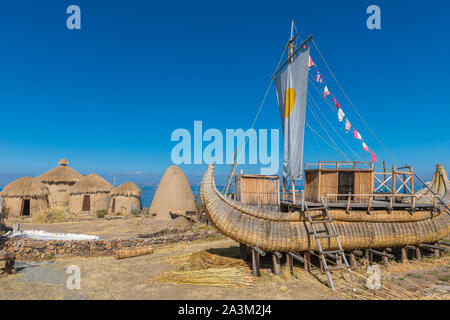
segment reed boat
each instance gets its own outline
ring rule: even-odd
[[[340,256],[348,268],[345,252],[355,252],[361,249],[371,250],[385,257],[395,248],[402,248],[402,256],[406,249],[433,248],[445,251],[435,243],[450,234],[450,187],[447,173],[442,165],[438,164],[431,183],[425,183],[408,164],[398,167],[394,164],[388,173],[383,160],[383,170],[376,170],[377,157],[363,140],[361,134],[351,125],[338,102],[325,83],[323,99],[333,97],[337,119],[345,125],[346,134],[351,129],[365,152],[370,152],[371,161],[324,161],[303,164],[303,150],[306,102],[310,97],[308,90],[308,73],[314,65],[310,56],[311,35],[306,41],[294,45],[298,38],[292,23],[291,36],[287,45],[289,52],[286,62],[277,69],[272,78],[275,82],[284,138],[283,181],[277,176],[234,174],[238,161],[234,163],[224,192],[217,189],[214,178],[214,165],[210,164],[202,180],[200,196],[206,216],[212,225],[223,234],[245,246],[249,246],[261,254],[268,252],[275,254],[274,261],[278,259],[285,253],[303,262],[312,251],[318,252],[329,276],[325,257]],[[304,190],[297,189],[294,181],[304,179]],[[235,193],[227,193],[233,177],[235,182]],[[323,83],[321,73],[317,70],[316,83]],[[416,190],[419,183],[424,185],[422,189]],[[253,264],[255,269],[255,255],[253,255]],[[305,259],[298,255],[302,251]]]
[[[439,202],[438,197],[444,201],[450,201],[450,187],[447,175],[442,165],[438,165],[433,180],[431,190],[415,194],[419,200],[414,209],[412,201],[393,202],[384,200],[374,200],[369,208],[369,203],[351,203],[347,209],[347,201],[332,203],[303,203],[304,209],[301,209],[302,204],[295,205],[287,202],[282,202],[285,212],[247,204],[225,196],[217,188],[214,181],[214,165],[209,165],[202,182],[200,195],[206,215],[213,226],[223,234],[240,243],[271,252],[295,252],[312,250],[319,251],[311,226],[315,221],[324,221],[316,226],[316,233],[331,233],[333,223],[336,229],[343,249],[348,250],[373,248],[399,247],[427,243],[433,243],[443,238],[450,233],[450,218],[448,207]],[[334,250],[339,249],[336,237],[325,237],[318,240],[323,250]],[[372,194],[374,198],[382,198],[387,195]],[[325,207],[333,221],[328,221]],[[312,223],[308,219],[307,210],[311,213]],[[405,195],[398,194],[396,198],[401,198]]]

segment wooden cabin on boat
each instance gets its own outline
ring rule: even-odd
[[[350,194],[353,201],[358,202],[364,202],[368,200],[365,195],[372,194],[374,190],[374,183],[373,179],[374,167],[373,162],[344,162],[320,161],[316,164],[305,164],[305,188],[304,193],[306,201],[317,202],[321,202],[321,197],[326,196],[329,201],[347,200],[348,196],[343,196]]]
[[[260,207],[274,209],[279,209],[280,203],[280,187],[279,176],[266,175],[239,174],[235,176],[235,199],[244,203],[255,206]]]

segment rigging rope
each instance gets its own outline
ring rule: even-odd
[[[233,168],[226,186],[224,195],[227,195],[228,190],[231,183],[232,178],[234,174],[239,161],[241,155],[244,150],[245,153],[245,148],[247,143],[248,137],[247,135],[245,138],[244,144],[234,164],[233,163]],[[264,96],[262,100],[258,109],[258,111],[253,121],[251,129],[253,129],[259,115],[264,104],[270,89],[273,83],[274,79],[272,77],[271,79]],[[285,47],[275,70],[276,72],[280,66],[280,65],[285,54],[286,50],[288,47],[289,41],[288,41]]]
[[[385,146],[375,134],[364,119],[362,117],[353,104],[337,79],[323,56],[320,51],[314,40],[312,38],[312,42],[318,53],[325,64],[329,72],[332,76],[338,85],[341,91],[352,107],[358,116],[378,142],[391,157],[395,162],[399,163],[399,162],[395,157]]]
[[[362,159],[355,151],[345,140],[339,133],[334,126],[327,118],[322,111],[318,105],[318,104],[310,94],[308,91],[308,94],[315,105],[316,107],[336,134],[350,150],[356,157],[358,159],[362,162]],[[325,101],[335,114],[338,115],[338,113],[328,100],[325,100]],[[320,91],[318,91],[317,86],[309,79],[310,82],[314,85],[316,89],[319,93],[320,95]]]

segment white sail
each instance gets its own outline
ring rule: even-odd
[[[278,76],[275,80],[276,89],[283,131],[284,147],[283,170],[283,177],[290,179],[302,179],[303,150],[305,119],[306,104],[309,63],[309,57],[310,47],[308,43],[303,51],[291,62],[287,66]]]

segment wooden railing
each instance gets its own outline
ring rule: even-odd
[[[372,207],[373,201],[377,198],[382,198],[385,200],[389,201],[389,206],[388,211],[392,210],[394,203],[397,203],[398,199],[410,198],[411,208],[412,211],[415,211],[416,207],[416,203],[418,198],[430,198],[430,204],[432,204],[433,208],[437,210],[437,202],[439,197],[436,195],[428,195],[406,194],[395,194],[391,193],[373,194],[325,194],[324,197],[326,203],[329,203],[330,198],[334,200],[340,198],[344,198],[347,200],[343,200],[347,203],[347,211],[349,211],[351,206],[352,200],[355,196],[363,200],[362,203],[368,203],[368,211]],[[367,201],[364,200],[367,199]]]
[[[408,169],[408,171],[401,171],[397,169],[394,164],[391,172],[374,172],[373,175],[374,179],[373,180],[374,184],[373,191],[375,193],[410,194],[414,194],[414,173],[412,169]]]

